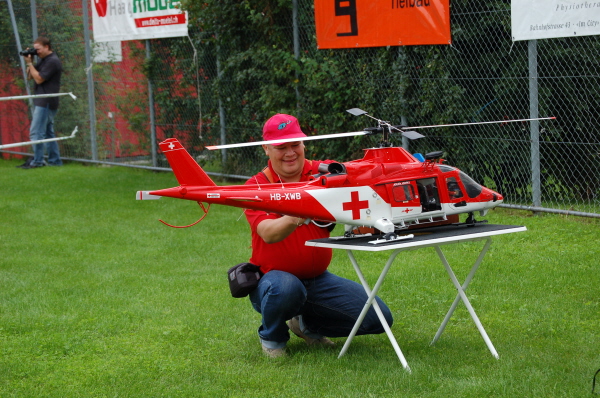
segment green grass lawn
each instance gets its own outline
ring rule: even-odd
[[[246,299],[231,298],[226,279],[226,269],[249,258],[249,229],[240,209],[213,206],[205,220],[189,229],[172,229],[158,222],[159,218],[176,225],[187,225],[202,216],[196,203],[165,198],[159,201],[135,201],[135,191],[177,186],[173,174],[128,169],[68,164],[62,167],[25,170],[15,168],[19,161],[0,160],[0,397],[484,397],[577,397],[590,395],[593,375],[600,366],[600,274],[598,270],[600,223],[596,220],[495,209],[486,217],[490,222],[527,226],[527,232],[496,237],[467,293],[501,358],[492,357],[462,303],[434,347],[429,345],[456,294],[433,248],[405,252],[398,257],[379,294],[394,312],[395,323],[392,329],[413,372],[405,373],[386,335],[356,337],[345,357],[336,358],[345,338],[336,339],[339,349],[310,348],[293,335],[288,346],[290,357],[273,360],[263,357],[256,333],[261,318]],[[461,282],[484,244],[477,242],[447,246],[443,249]],[[367,279],[374,284],[388,253],[356,253]],[[336,251],[330,268],[334,273],[357,280],[345,253]]]

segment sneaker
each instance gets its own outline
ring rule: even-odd
[[[30,166],[31,162],[32,162],[33,158],[29,157],[31,158],[29,158],[22,164],[18,166],[15,167],[19,168],[24,168]]]
[[[312,338],[304,334],[300,328],[300,324],[299,317],[295,317],[287,322],[288,328],[297,336],[305,340],[308,346],[315,345],[319,345],[329,347],[334,347],[335,343],[326,337],[323,336],[319,338]]]
[[[43,167],[46,165],[42,164],[41,165],[35,164],[29,164],[29,165],[21,167],[23,169],[31,169]]]
[[[266,356],[267,356],[271,358],[276,358],[283,357],[287,356],[287,351],[286,353],[285,347],[281,348],[274,349],[268,348],[263,345],[262,344],[262,349]]]

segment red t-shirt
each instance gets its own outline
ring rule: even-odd
[[[304,245],[307,240],[325,238],[329,237],[329,230],[315,225],[311,223],[297,227],[290,235],[280,242],[268,244],[257,234],[257,227],[262,220],[269,219],[276,219],[283,216],[263,211],[246,209],[245,214],[251,228],[252,236],[252,255],[250,262],[259,266],[262,272],[266,273],[272,270],[281,270],[292,274],[301,279],[312,278],[322,274],[329,266],[332,256],[332,249],[319,248]],[[331,161],[310,161],[306,160],[300,181],[309,181],[312,175],[318,173],[317,168],[319,163],[331,163]],[[246,182],[246,184],[271,184],[264,172],[260,172]],[[269,160],[269,168],[276,183],[281,181],[273,170]]]

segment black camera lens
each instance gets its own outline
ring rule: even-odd
[[[19,53],[22,56],[32,56],[37,55],[37,49],[33,48],[25,50],[24,50]]]

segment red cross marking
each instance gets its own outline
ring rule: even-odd
[[[342,203],[343,205],[343,210],[345,211],[352,210],[352,220],[360,219],[360,210],[369,208],[368,200],[359,201],[359,191],[351,191],[351,201]]]

